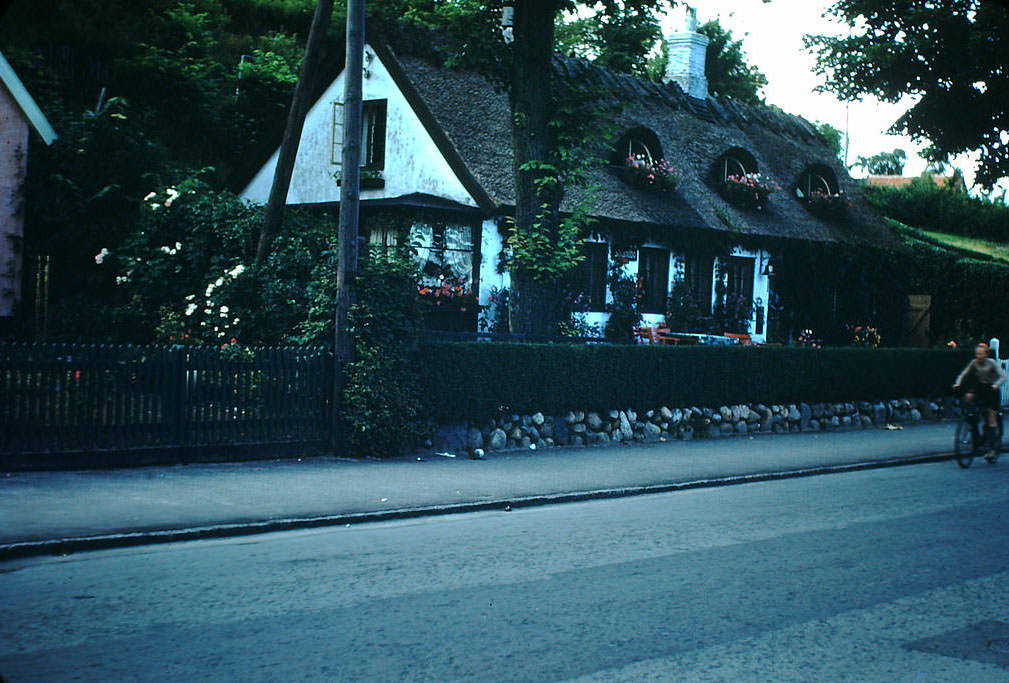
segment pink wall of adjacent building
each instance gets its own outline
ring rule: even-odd
[[[8,90],[0,84],[0,317],[14,315],[16,306],[21,297],[21,282],[23,223],[21,184],[26,171],[28,142],[30,130],[29,122]]]

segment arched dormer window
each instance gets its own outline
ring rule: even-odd
[[[636,127],[624,133],[614,147],[612,158],[612,163],[618,174],[624,182],[638,188],[661,193],[668,193],[677,188],[682,176],[680,171],[667,162],[662,153],[662,148],[657,136],[649,129],[642,127]]]
[[[756,174],[760,171],[753,155],[741,148],[733,148],[721,155],[715,165],[716,180],[723,182],[733,177],[738,178]]]
[[[847,207],[847,202],[840,189],[836,174],[831,168],[823,164],[812,164],[802,171],[796,183],[795,190],[795,196],[800,201],[813,213],[823,218],[836,218],[844,214]]]
[[[765,209],[771,193],[780,189],[774,181],[761,177],[755,157],[744,149],[736,147],[729,150],[718,157],[711,172],[715,184],[726,199],[740,206],[755,209],[759,211]]]
[[[839,194],[839,187],[836,175],[828,166],[820,164],[814,164],[803,170],[796,185],[795,192],[798,199],[807,199],[813,194],[818,193],[832,195]]]
[[[627,131],[622,135],[614,149],[613,161],[614,165],[622,166],[629,159],[641,159],[650,165],[658,160],[663,158],[663,151],[657,136],[649,129],[642,127],[637,127]]]

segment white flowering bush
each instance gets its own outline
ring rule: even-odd
[[[116,282],[148,338],[140,341],[221,345],[236,344],[271,344],[318,340],[299,337],[299,332],[313,312],[313,281],[327,281],[328,259],[325,255],[336,246],[332,221],[296,211],[289,212],[291,224],[275,241],[273,251],[265,266],[255,272],[251,267],[261,224],[262,209],[225,192],[216,192],[200,180],[190,180],[143,196],[141,228],[121,249],[103,248],[94,258],[98,267],[116,268]]]

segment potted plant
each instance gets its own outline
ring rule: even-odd
[[[829,219],[839,217],[844,214],[848,206],[846,199],[842,193],[833,194],[817,189],[811,192],[806,198],[805,203],[808,210],[815,215],[820,217]]]
[[[467,277],[439,277],[436,283],[432,284],[419,283],[417,291],[421,299],[426,305],[424,316],[426,328],[460,331],[472,331],[476,329],[476,317],[479,310],[477,299],[469,285]]]
[[[682,180],[683,175],[681,171],[667,162],[664,158],[649,160],[642,154],[628,156],[623,167],[621,167],[621,175],[625,182],[641,189],[662,193],[674,192]]]
[[[781,188],[772,180],[762,178],[759,173],[748,173],[740,175],[728,175],[722,183],[722,194],[728,200],[740,206],[757,210],[764,210],[770,195]]]

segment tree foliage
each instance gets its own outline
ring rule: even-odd
[[[709,91],[750,104],[763,104],[761,91],[767,84],[766,76],[755,67],[748,64],[742,45],[742,39],[736,41],[730,30],[724,29],[716,20],[710,20],[698,27],[698,33],[707,36],[709,40],[706,52],[706,73]]]
[[[1009,149],[1005,120],[1009,105],[1009,80],[1005,71],[1005,55],[1009,53],[1009,8],[994,0],[902,0],[898,2],[880,2],[876,0],[838,0],[828,12],[851,27],[850,36],[806,36],[805,43],[817,56],[817,72],[827,80],[819,89],[835,93],[841,100],[854,101],[869,96],[893,103],[908,95],[916,101],[893,125],[890,131],[931,143],[926,153],[933,160],[945,161],[951,155],[976,150],[980,152],[975,180],[986,189],[1009,174]]]
[[[817,122],[816,127],[819,133],[821,134],[836,158],[843,159],[844,153],[844,133],[830,124],[823,122]]]
[[[861,168],[871,175],[902,175],[904,166],[906,161],[906,154],[903,150],[898,148],[890,152],[884,152],[878,153],[870,157],[859,156],[852,166]]]
[[[649,53],[661,37],[661,29],[657,12],[659,6],[607,0],[593,7],[593,14],[565,21],[563,15],[558,15],[556,37],[558,51],[571,56],[585,58],[611,69],[641,76],[647,75]]]

